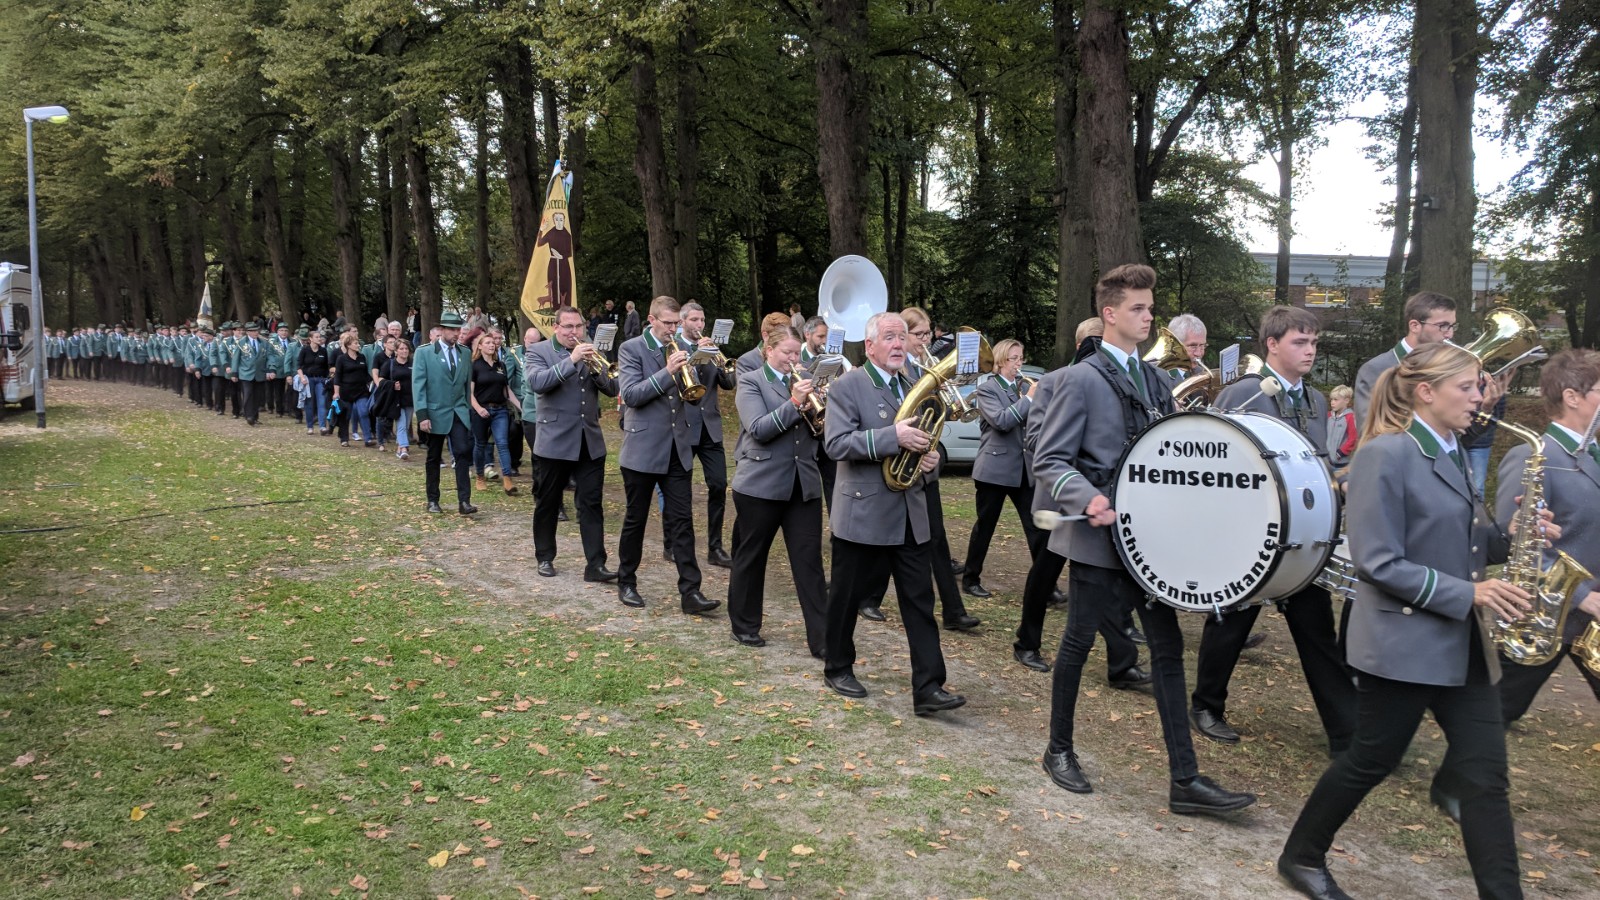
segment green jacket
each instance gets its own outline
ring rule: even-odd
[[[524,357],[526,352],[524,346],[517,346],[508,355],[508,373],[512,379],[511,386],[516,393],[521,405],[521,419],[525,421],[534,421],[537,407],[537,393],[530,389]]]
[[[263,339],[256,338],[252,348],[252,340],[248,335],[236,342],[233,358],[234,373],[243,381],[265,381],[270,362],[270,352]]]
[[[433,433],[446,435],[454,426],[449,420],[452,414],[466,429],[471,427],[471,409],[469,401],[471,364],[470,350],[462,345],[455,348],[456,363],[453,370],[449,368],[440,352],[440,342],[432,342],[419,349],[414,358],[412,380],[414,407],[414,415],[419,423],[432,422]]]

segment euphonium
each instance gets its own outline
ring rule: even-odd
[[[921,462],[927,453],[938,448],[945,423],[962,409],[970,408],[963,401],[960,408],[953,407],[946,398],[946,386],[959,397],[953,386],[969,376],[956,375],[959,353],[951,352],[942,359],[924,368],[923,374],[905,396],[895,416],[895,422],[913,420],[918,428],[930,436],[930,451],[916,452],[903,448],[883,463],[884,478],[891,489],[902,491],[908,489],[919,475]],[[979,373],[992,371],[993,357],[987,341],[980,338]]]
[[[1496,619],[1493,631],[1495,641],[1506,658],[1523,665],[1539,665],[1554,659],[1562,647],[1563,629],[1578,586],[1593,577],[1588,570],[1563,551],[1555,551],[1555,560],[1547,569],[1543,566],[1545,537],[1540,525],[1539,512],[1544,507],[1543,452],[1543,435],[1481,412],[1474,416],[1480,424],[1496,424],[1528,443],[1531,451],[1524,468],[1520,491],[1523,498],[1513,518],[1513,543],[1502,577],[1530,593],[1532,610],[1514,622]]]
[[[941,384],[939,390],[949,410],[948,417],[964,423],[975,421],[981,413],[960,394],[959,386],[975,381],[976,376],[953,375]],[[980,373],[992,370],[993,364],[992,353],[986,340],[980,337],[979,364]],[[930,370],[939,363],[924,346],[922,350],[913,360],[920,369]],[[958,332],[976,332],[971,326],[962,326]],[[953,348],[947,356],[955,356],[956,352]]]
[[[1477,357],[1485,370],[1496,377],[1535,356],[1542,356],[1543,351],[1537,327],[1524,315],[1516,310],[1501,307],[1490,310],[1485,316],[1483,332],[1474,340],[1461,348]]]
[[[1223,387],[1220,374],[1209,369],[1202,363],[1193,359],[1183,345],[1169,329],[1163,326],[1158,328],[1156,342],[1141,358],[1165,373],[1173,369],[1189,370],[1198,368],[1198,372],[1183,379],[1173,390],[1175,408],[1182,410],[1209,406]]]

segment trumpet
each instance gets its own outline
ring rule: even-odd
[[[606,358],[597,348],[594,353],[586,358],[585,362],[588,368],[597,376],[603,375],[615,379],[619,377],[619,368],[617,363]]]
[[[824,355],[814,360],[811,381],[814,388],[801,412],[814,437],[821,439],[825,432],[825,424],[827,392],[832,380],[847,372],[853,367],[846,358],[840,355]]]
[[[700,382],[694,366],[687,362],[676,373],[675,378],[679,385],[680,396],[683,401],[692,403],[697,402],[706,395],[706,388]]]

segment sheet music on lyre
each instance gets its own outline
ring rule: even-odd
[[[726,345],[730,337],[734,324],[733,319],[719,319],[714,320],[711,336],[712,341],[719,346]]]
[[[602,352],[610,352],[613,348],[618,325],[607,323],[597,326],[593,342],[594,346]]]
[[[842,328],[829,328],[824,347],[824,353],[832,355],[837,355],[842,354],[844,346],[845,340],[844,332]]]
[[[813,379],[825,383],[839,376],[843,372],[845,362],[843,357],[837,355],[821,356],[815,360],[812,370]]]
[[[1223,349],[1219,355],[1219,368],[1222,384],[1227,385],[1236,379],[1240,354],[1240,345],[1236,343]]]
[[[978,374],[981,334],[975,331],[963,331],[956,334],[956,346],[957,360],[956,375],[974,375]]]

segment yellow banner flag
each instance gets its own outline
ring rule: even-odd
[[[536,244],[520,297],[520,309],[547,338],[553,338],[555,324],[555,310],[562,306],[578,307],[573,250],[573,239],[569,224],[568,176],[558,160],[546,196]]]

